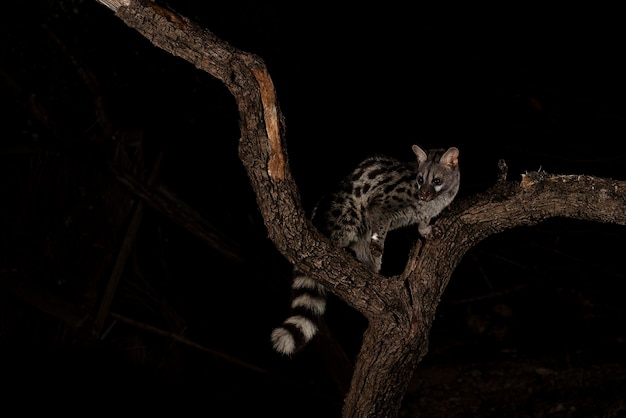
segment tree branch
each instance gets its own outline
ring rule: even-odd
[[[210,32],[187,19],[152,3],[130,0],[128,7],[119,7],[116,15],[127,24],[140,32],[156,46],[174,55],[182,58],[221,81],[234,96],[239,112],[241,136],[239,146],[239,155],[249,177],[270,238],[282,254],[292,263],[302,265],[302,269],[318,277],[320,281],[359,310],[370,309],[375,313],[385,310],[385,303],[378,296],[377,292],[370,292],[364,285],[372,275],[347,254],[333,252],[329,243],[308,221],[303,210],[299,192],[288,165],[284,137],[285,133],[283,117],[279,107],[271,78],[262,59],[252,54],[240,51],[216,37]],[[350,274],[338,277],[334,272],[341,271],[347,265],[356,270]],[[356,298],[352,296],[355,291],[369,293]]]

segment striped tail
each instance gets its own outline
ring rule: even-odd
[[[274,329],[271,335],[271,340],[274,348],[277,352],[288,356],[292,355],[301,349],[315,336],[318,331],[318,325],[324,313],[326,306],[326,292],[325,288],[314,280],[305,275],[302,271],[294,268],[294,276],[292,284],[292,290],[291,309],[289,317],[285,320],[281,326]]]

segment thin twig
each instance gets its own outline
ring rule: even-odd
[[[176,333],[160,329],[156,327],[124,316],[113,312],[109,312],[109,316],[112,318],[137,328],[145,330],[154,334],[162,336],[210,354],[221,359],[248,369],[252,370],[256,372],[275,377],[272,373],[264,369],[223,353],[206,347],[191,340],[186,337]]]
[[[95,319],[94,328],[96,335],[100,335],[104,326],[104,322],[108,314],[128,258],[132,250],[143,216],[143,212],[144,206],[143,201],[138,201],[135,209],[125,237],[122,243],[112,272]],[[162,160],[162,155],[159,155],[154,164],[148,180],[149,183],[155,179]]]

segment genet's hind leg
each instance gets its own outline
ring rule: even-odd
[[[379,272],[381,268],[385,241],[389,225],[389,221],[376,216],[371,216],[369,220],[370,228],[369,244],[370,252],[374,261],[375,270],[373,271]]]

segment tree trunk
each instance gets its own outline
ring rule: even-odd
[[[395,325],[391,322],[385,321],[379,321],[370,325],[364,334],[362,347],[357,360],[350,391],[345,400],[343,412],[343,417],[349,418],[366,417],[396,417],[402,400],[411,379],[414,368],[422,357],[427,351],[428,341],[425,337],[429,332],[421,332],[416,336],[411,336],[406,326]]]

